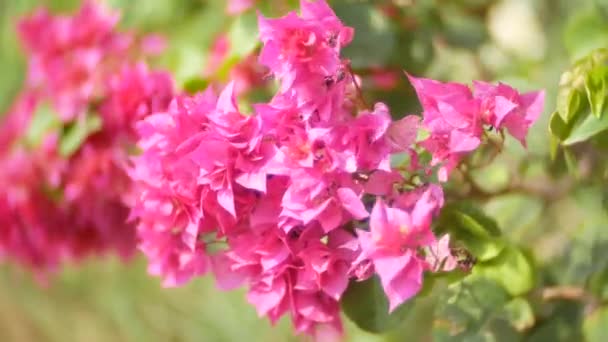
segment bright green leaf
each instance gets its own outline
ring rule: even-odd
[[[535,281],[534,271],[530,262],[526,256],[518,249],[512,246],[506,246],[497,257],[491,260],[477,264],[473,270],[473,274],[477,274],[501,284],[504,289],[512,296],[518,296],[526,293],[533,288]]]
[[[562,118],[557,111],[551,115],[550,120],[549,127],[551,134],[561,140],[567,139],[569,132],[569,128]]]
[[[584,319],[583,326],[583,333],[587,342],[601,342],[608,341],[608,306],[602,306],[593,312]]]
[[[426,140],[430,135],[430,131],[427,129],[421,126],[420,126],[417,132],[416,142],[420,142]]]
[[[53,111],[49,105],[45,103],[40,103],[37,107],[33,114],[28,128],[25,134],[25,142],[28,146],[33,147],[39,146],[46,135],[51,132],[60,129],[61,123],[57,113]]]
[[[595,115],[588,115],[580,124],[575,127],[569,135],[567,139],[563,141],[563,145],[567,146],[572,145],[585,141],[602,132],[608,129],[608,115],[602,115],[602,117],[598,119]]]
[[[604,107],[605,100],[608,95],[607,91],[608,91],[606,83],[608,76],[608,67],[604,66],[598,66],[588,75],[585,81],[585,88],[592,112],[596,117],[601,118]]]
[[[93,133],[98,131],[102,126],[102,122],[100,117],[89,112],[84,118],[80,118],[66,127],[63,135],[59,143],[59,151],[62,156],[68,157],[78,150],[86,138]]]
[[[198,92],[202,91],[206,89],[209,83],[208,80],[198,77],[194,77],[184,82],[183,87],[184,91],[185,91],[190,94],[194,94]]]
[[[566,164],[568,171],[574,174],[578,173],[578,162],[576,156],[572,150],[568,148],[564,148],[563,151]]]
[[[237,17],[229,29],[228,36],[230,43],[230,48],[229,57],[245,57],[255,50],[259,43],[258,36],[258,25],[256,13],[253,11],[248,11]]]

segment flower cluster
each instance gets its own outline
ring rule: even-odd
[[[293,12],[279,19],[259,18],[260,38],[263,44],[258,61],[268,68],[280,86],[270,102],[254,105],[254,113],[242,113],[235,102],[235,83],[228,84],[218,95],[211,88],[194,96],[175,96],[168,109],[147,116],[137,124],[141,154],[133,159],[129,174],[134,182],[132,219],[136,220],[141,249],[150,261],[149,272],[162,277],[166,286],[178,286],[210,270],[224,290],[246,284],[248,299],[262,316],[268,316],[273,323],[286,314],[290,315],[296,331],[318,336],[342,331],[339,302],[349,283],[378,275],[393,310],[420,291],[425,272],[451,271],[458,265],[449,250],[449,237],[436,238],[430,226],[444,202],[441,184],[411,181],[411,174],[429,175],[434,165],[439,167],[439,179],[444,180],[465,154],[475,150],[483,139],[483,124],[506,130],[523,142],[527,130],[542,110],[543,92],[521,95],[506,85],[475,84],[474,92],[466,86],[410,77],[423,106],[422,121],[414,114],[393,122],[388,107],[380,102],[366,109],[348,61],[341,58],[339,51],[353,39],[354,30],[344,26],[324,0],[301,1],[301,14]],[[408,154],[412,163],[403,167],[391,166],[391,155]],[[432,153],[431,165],[420,165],[419,153]],[[417,132],[423,127],[431,133],[427,139],[417,142]]]
[[[362,97],[360,80],[340,51],[352,41],[355,30],[344,25],[324,0],[301,0],[301,10],[276,19],[259,16],[260,54],[243,59],[231,70],[231,82],[218,93],[211,88],[191,96],[176,92],[169,74],[150,70],[141,59],[158,53],[163,45],[156,36],[143,37],[115,30],[119,17],[89,0],[73,17],[53,16],[42,10],[20,22],[19,31],[30,63],[25,87],[0,128],[0,256],[13,259],[44,274],[67,260],[78,260],[90,254],[115,251],[126,258],[134,252],[136,244],[149,260],[149,273],[162,277],[165,286],[178,286],[211,271],[222,290],[246,285],[248,301],[273,322],[289,314],[296,331],[326,339],[341,334],[340,301],[350,283],[378,277],[392,311],[421,291],[425,273],[450,271],[458,267],[447,235],[437,237],[430,227],[444,204],[443,183],[466,156],[483,144],[486,127],[509,133],[524,145],[527,132],[542,111],[544,92],[520,93],[505,84],[473,83],[473,87],[408,76],[423,107],[422,115],[408,115],[395,121],[385,103],[368,106]],[[270,101],[253,105],[252,113],[243,113],[236,98],[269,81],[261,75],[269,72],[278,89]],[[206,79],[216,82],[212,74],[225,62],[231,42],[219,35],[205,70]],[[377,70],[372,76],[378,87],[392,89],[397,81],[394,71]],[[228,11],[235,14],[251,7],[256,1],[230,1]],[[395,166],[395,159],[408,161]],[[433,157],[428,164],[423,154]],[[429,135],[420,139],[422,129]]]
[[[479,81],[475,81],[473,91],[465,85],[454,83],[442,83],[433,80],[410,77],[411,82],[418,95],[423,108],[424,125],[431,133],[430,137],[421,144],[433,155],[432,165],[441,164],[439,175],[440,180],[446,181],[449,173],[459,162],[464,155],[478,148],[481,142],[484,124],[499,130],[504,128],[525,146],[525,138],[529,128],[541,114],[544,102],[544,91],[520,94],[510,86],[503,84],[493,85]]]
[[[149,71],[145,65],[137,62],[140,57],[157,53],[162,44],[155,35],[143,38],[114,30],[119,16],[92,2],[86,2],[75,16],[52,16],[43,9],[20,21],[19,28],[29,64],[27,81],[21,95],[4,119],[0,131],[0,185],[3,190],[0,194],[0,254],[33,268],[42,277],[67,260],[78,260],[88,255],[114,251],[127,258],[135,252],[135,232],[133,224],[127,222],[129,211],[124,194],[131,182],[124,168],[128,158],[129,146],[133,147],[135,140],[134,122],[150,113],[166,109],[174,93],[171,77],[163,72]]]

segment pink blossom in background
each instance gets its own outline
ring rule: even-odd
[[[390,90],[394,89],[398,86],[400,77],[401,77],[401,73],[391,70],[385,70],[380,69],[376,70],[373,70],[370,76],[373,83],[377,88],[384,90]]]
[[[28,68],[27,87],[36,90],[49,99],[64,120],[68,121],[88,110],[87,106],[97,98],[103,96],[104,81],[125,61],[131,60],[142,54],[156,54],[163,49],[162,38],[157,35],[145,37],[140,45],[135,34],[116,31],[116,27],[120,18],[119,13],[111,11],[93,0],[87,0],[74,16],[52,15],[45,9],[40,9],[28,17],[21,20],[18,26],[20,37],[28,58]]]
[[[228,0],[227,11],[229,14],[233,15],[237,15],[249,9],[254,5],[256,0]]]
[[[28,78],[21,96],[4,119],[0,131],[0,183],[6,190],[0,197],[3,229],[0,233],[0,250],[4,258],[14,260],[32,268],[41,279],[68,261],[78,261],[88,256],[113,252],[127,260],[135,251],[136,237],[133,223],[129,222],[128,193],[132,182],[124,168],[128,160],[129,150],[135,142],[134,123],[152,112],[165,109],[174,94],[173,83],[168,74],[148,70],[144,63],[135,61],[140,52],[135,45],[136,36],[115,31],[119,16],[88,0],[75,16],[53,16],[43,9],[20,22],[19,29],[29,63]],[[98,116],[101,124],[67,152],[62,145],[66,132],[76,129],[93,116]],[[48,116],[41,120],[57,120],[54,124],[30,138],[33,122],[39,111]],[[147,50],[158,53],[163,40],[157,36],[146,41]]]
[[[133,130],[134,122],[143,118],[150,113],[158,112],[165,109],[171,100],[174,93],[174,87],[172,77],[166,72],[150,71],[144,63],[140,63],[133,65],[125,65],[107,80],[106,89],[106,100],[102,102],[99,110],[103,120],[104,130],[115,133],[122,132],[130,134],[126,138],[133,140],[135,136]]]

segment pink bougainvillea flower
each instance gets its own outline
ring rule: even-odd
[[[432,165],[440,165],[439,180],[446,181],[450,171],[457,165],[463,155],[475,150],[481,144],[481,136],[483,132],[480,111],[480,102],[474,98],[472,93],[467,86],[455,83],[443,83],[433,80],[408,76],[419,98],[423,108],[423,125],[430,132],[430,136],[420,144],[433,155]]]
[[[340,48],[346,45],[352,40],[353,30],[343,25],[324,0],[312,1],[302,0],[301,5],[302,16],[298,16],[295,12],[290,12],[287,16],[277,19],[268,19],[260,16],[259,20],[260,38],[264,45],[260,55],[260,62],[269,68],[281,82],[283,91],[287,91],[295,83],[312,81],[322,85],[324,78],[336,75],[341,65],[339,54]]]
[[[390,208],[379,198],[372,211],[370,219],[370,231],[359,231],[358,233],[363,252],[373,263],[376,272],[380,278],[384,290],[389,300],[389,311],[393,311],[399,305],[413,296],[421,289],[423,272],[426,266],[424,260],[416,253],[419,247],[431,245],[435,239],[430,227],[432,215],[437,209],[437,203],[432,198],[431,191],[424,192],[410,211],[394,208]]]
[[[166,286],[178,286],[211,270],[222,290],[245,285],[249,302],[273,323],[288,314],[296,331],[320,338],[334,339],[341,335],[340,301],[350,281],[362,281],[377,273],[392,310],[421,291],[424,272],[447,272],[457,267],[446,235],[437,241],[430,225],[444,203],[442,187],[428,182],[437,165],[440,180],[445,181],[451,169],[482,143],[482,125],[491,121],[508,129],[520,129],[519,116],[533,121],[541,95],[526,97],[487,87],[474,93],[465,85],[409,77],[423,106],[422,118],[412,115],[393,121],[388,107],[382,102],[367,110],[359,97],[360,81],[339,53],[352,39],[353,29],[344,26],[324,0],[302,1],[300,14],[293,12],[275,20],[259,16],[260,39],[263,44],[259,59],[281,87],[268,102],[255,104],[251,115],[240,112],[236,97],[255,83],[250,76],[255,60],[245,57],[242,67],[233,69],[228,83],[217,97],[211,89],[192,96],[176,96],[167,109],[149,109],[155,106],[134,95],[152,93],[165,95],[162,81],[141,70],[120,73],[120,87],[112,87],[112,106],[138,117],[140,108],[144,109],[136,130],[141,154],[133,158],[129,173],[133,182],[131,219],[136,222],[140,248],[149,260],[151,273],[161,276]],[[227,57],[231,42],[221,34],[212,48],[210,62],[204,72],[215,87],[214,73]],[[397,153],[407,157],[400,167],[391,167],[391,157]],[[234,2],[234,12],[249,7],[251,1]],[[429,166],[419,155],[427,151],[433,156]],[[430,133],[427,139],[417,142],[420,128]],[[414,186],[411,175],[419,175],[425,185]]]
[[[498,129],[505,127],[511,135],[521,142],[525,147],[526,143],[525,138],[530,127],[538,118],[543,111],[545,92],[541,91],[532,92],[521,94],[511,87],[505,84],[501,83],[495,86],[490,84],[479,81],[473,83],[475,96],[481,100],[482,104],[481,110],[484,121]]]
[[[94,0],[87,0],[74,16],[53,16],[45,9],[41,9],[21,21],[18,26],[20,37],[28,58],[28,71],[27,86],[38,91],[42,95],[50,99],[56,109],[64,120],[70,120],[86,111],[91,102],[104,96],[105,80],[126,61],[135,59],[138,55],[156,55],[162,48],[161,38],[157,35],[145,37],[139,43],[134,34],[115,30],[121,15],[116,12],[112,12]]]
[[[450,247],[450,236],[446,234],[441,238],[434,243],[429,246],[426,260],[429,264],[432,272],[448,272],[453,270],[458,267],[458,261],[456,257],[452,254]]]
[[[391,148],[391,153],[397,153],[407,151],[416,141],[417,136],[420,123],[420,117],[413,115],[408,115],[397,121],[391,122],[387,132],[387,134]]]

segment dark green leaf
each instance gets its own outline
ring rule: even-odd
[[[355,28],[356,34],[353,41],[343,50],[343,55],[350,59],[354,68],[363,68],[371,66],[384,65],[391,55],[396,45],[396,39],[394,31],[389,21],[386,17],[377,7],[371,4],[358,2],[354,3],[340,1],[333,6],[338,16],[343,20],[345,24]]]
[[[537,323],[533,330],[527,335],[526,341],[531,342],[564,341],[583,341],[580,330],[580,321],[581,305],[577,302],[569,301],[571,302],[559,302],[553,307],[550,315],[543,320]]]
[[[501,230],[493,219],[487,216],[481,209],[470,202],[455,202],[449,204],[444,207],[445,211],[456,213],[466,224],[464,228],[471,231],[474,234],[478,236],[488,236],[499,237],[501,234]]]
[[[475,49],[485,42],[488,35],[486,26],[484,20],[485,18],[473,15],[469,12],[464,11],[461,6],[446,4],[441,7],[441,17],[444,28],[445,37],[449,44],[470,49]]]
[[[390,314],[388,312],[389,304],[377,275],[367,280],[360,282],[351,281],[347,290],[344,294],[341,301],[344,312],[357,326],[366,331],[375,333],[379,333],[394,329],[402,322],[414,307],[415,299],[411,299],[403,304]]]
[[[479,260],[489,260],[495,257],[501,252],[505,245],[504,241],[500,237],[500,230],[494,221],[483,213],[481,210],[466,202],[449,203],[442,209],[437,226],[437,230],[441,232],[446,232],[450,234],[453,240],[463,243],[468,250]]]
[[[535,323],[535,319],[533,310],[530,304],[526,299],[521,297],[518,297],[513,299],[504,306],[503,311],[507,319],[514,328],[518,331],[524,331],[531,328]]]
[[[436,313],[436,317],[434,330],[439,334],[444,336],[446,341],[467,341],[474,336],[479,336],[478,332],[491,320],[493,316],[501,312],[503,306],[509,299],[508,295],[500,285],[493,281],[481,277],[469,276],[462,281],[449,287],[449,289],[440,296]]]

